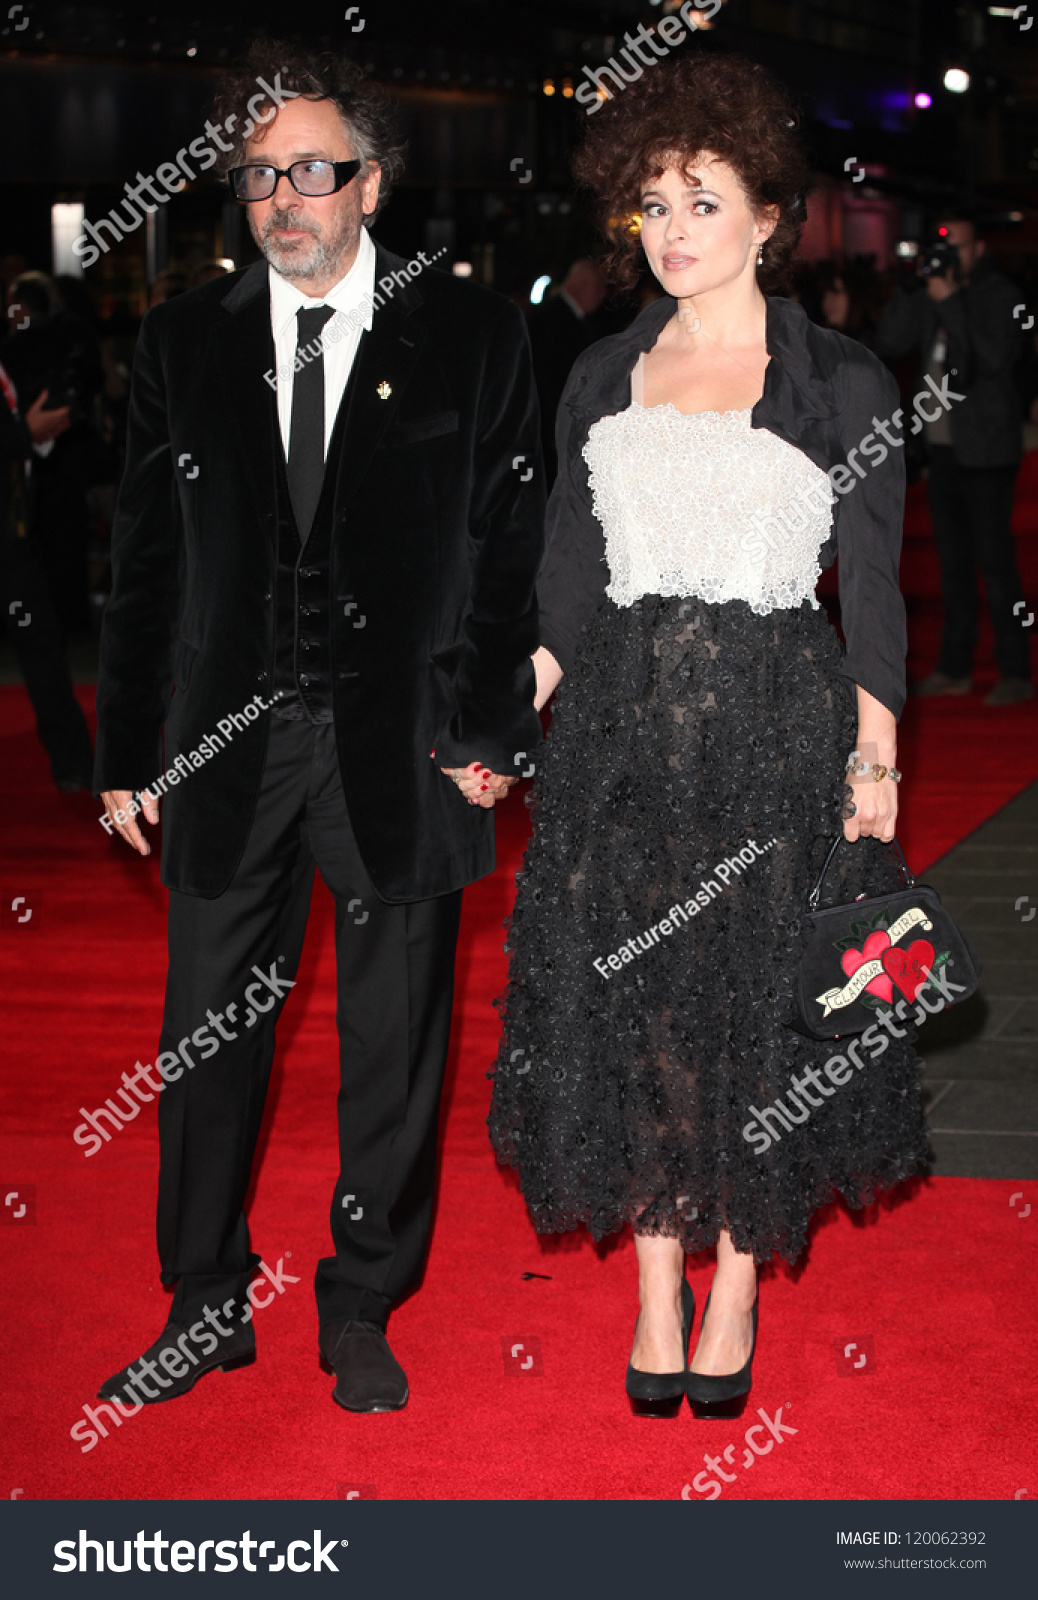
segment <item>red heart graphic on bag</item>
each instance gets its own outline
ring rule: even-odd
[[[866,937],[863,950],[849,949],[841,954],[841,965],[848,978],[865,962],[878,958],[883,960],[882,953],[890,948],[889,934],[884,930],[875,930]],[[890,977],[883,974],[877,974],[866,986],[866,992],[872,992],[889,1004],[893,997],[893,987]]]
[[[919,991],[928,981],[925,969],[932,969],[935,953],[933,944],[921,939],[915,941],[905,949],[893,947],[886,951],[881,958],[884,970],[910,1002],[915,1002]]]

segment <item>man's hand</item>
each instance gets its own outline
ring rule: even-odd
[[[52,410],[45,409],[45,403],[48,397],[48,391],[44,389],[27,412],[25,420],[31,437],[35,445],[45,443],[55,438],[66,430],[70,424],[70,414],[68,406]]]
[[[497,800],[503,799],[509,790],[519,779],[514,776],[496,775],[477,761],[464,768],[440,768],[448,778],[456,781],[457,786],[470,805],[477,804],[486,810],[492,808]]]
[[[151,855],[151,845],[143,837],[138,826],[136,817],[130,814],[130,806],[133,796],[133,791],[106,791],[101,795],[107,814],[115,829],[123,839],[143,856]],[[145,791],[140,794],[141,813],[147,822],[154,826],[159,820],[158,799]],[[120,814],[124,820],[119,820]]]

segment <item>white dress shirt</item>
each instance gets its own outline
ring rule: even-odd
[[[279,424],[286,458],[289,450],[294,371],[298,334],[296,315],[300,308],[333,307],[336,313],[323,328],[325,456],[363,329],[371,329],[372,323],[376,252],[367,229],[362,227],[357,255],[349,271],[328,293],[316,300],[307,296],[272,268],[268,268],[272,329],[274,337]]]

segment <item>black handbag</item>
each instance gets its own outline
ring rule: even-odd
[[[819,909],[824,879],[844,837],[838,834],[828,852],[819,877],[808,898],[810,933],[798,975],[796,994],[797,1013],[789,1026],[815,1040],[831,1040],[865,1031],[883,1011],[918,1025],[927,1016],[968,998],[977,988],[982,965],[974,948],[943,907],[935,889],[914,881],[896,838],[893,842],[904,887],[884,896],[859,899]]]

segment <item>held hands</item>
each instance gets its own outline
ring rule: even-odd
[[[497,800],[504,799],[511,787],[518,782],[518,777],[495,774],[479,762],[474,762],[463,768],[441,768],[442,772],[456,783],[470,805],[478,804],[485,809],[491,809]],[[563,675],[562,668],[547,649],[541,645],[532,656],[536,679],[535,710],[540,711],[554,692]],[[430,756],[435,758],[435,751],[431,751]]]
[[[496,775],[479,762],[475,762],[463,768],[440,768],[444,775],[453,780],[470,805],[478,805],[484,809],[491,809],[497,800],[504,799],[510,788],[518,781],[517,777]]]

